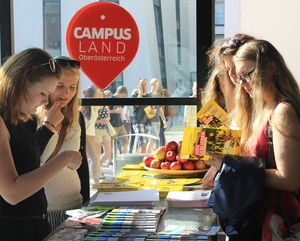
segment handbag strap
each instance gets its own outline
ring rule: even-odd
[[[60,131],[58,140],[55,148],[53,152],[49,157],[46,162],[47,162],[55,156],[56,156],[59,151],[60,150],[65,138],[66,134],[67,127],[66,126],[62,126],[61,131]]]

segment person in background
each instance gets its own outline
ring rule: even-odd
[[[90,161],[90,168],[93,180],[95,185],[99,184],[99,178],[98,167],[100,160],[100,156],[97,155],[97,151],[95,141],[96,132],[95,129],[95,123],[97,118],[98,112],[98,106],[83,106],[81,107],[81,111],[83,114],[85,119],[86,127],[86,149],[87,155]],[[100,91],[93,85],[92,85],[85,89],[83,94],[85,98],[96,98],[100,96]]]
[[[129,121],[130,127],[129,131],[130,135],[130,142],[129,149],[129,153],[132,153],[134,148],[135,136],[135,132],[133,128],[133,113],[134,107],[132,106],[125,106],[124,110],[127,121]],[[138,91],[136,88],[131,94],[131,96],[137,95]]]
[[[112,92],[109,90],[105,90],[104,93],[104,98],[108,98],[112,97]]]
[[[123,106],[110,106],[110,122],[111,124],[114,128],[116,132],[116,137],[120,137],[118,138],[117,139],[117,145],[120,146],[120,153],[127,153],[128,147],[128,141],[127,132],[123,123],[122,114],[123,110]],[[111,97],[114,98],[124,98],[128,96],[128,91],[126,87],[124,86],[119,86],[116,91],[116,93]]]
[[[160,106],[151,106],[152,110],[153,117],[147,121],[148,131],[149,134],[154,136],[158,138],[159,139],[154,139],[150,138],[148,143],[146,152],[148,153],[152,153],[154,148],[154,144],[156,149],[160,146],[159,135],[161,122],[160,124],[160,117],[162,120],[163,124],[163,128],[167,128],[168,125],[164,114],[163,108]],[[162,87],[157,78],[152,78],[150,81],[150,86],[151,88],[149,94],[152,97],[163,97],[164,95]]]
[[[49,96],[49,102],[39,113],[40,120],[47,119],[51,125],[56,126],[50,131],[53,131],[51,137],[47,139],[47,136],[38,131],[36,135],[40,144],[44,141],[48,140],[47,145],[42,147],[41,166],[45,165],[51,158],[67,150],[80,151],[82,156],[82,165],[77,171],[66,168],[62,169],[50,182],[45,185],[45,191],[48,204],[48,219],[52,229],[53,230],[63,222],[68,217],[64,211],[81,207],[82,203],[90,199],[89,192],[90,187],[89,182],[89,170],[86,155],[86,144],[85,125],[84,118],[79,110],[78,101],[78,95],[80,87],[80,62],[61,55],[54,60],[61,66],[62,74],[54,91]]]
[[[96,119],[95,126],[96,135],[95,140],[97,152],[97,156],[100,157],[99,166],[98,164],[97,170],[98,176],[99,174],[101,178],[104,178],[104,175],[101,169],[102,165],[107,159],[109,163],[112,163],[111,138],[111,137],[108,131],[108,127],[107,125],[110,120],[110,116],[109,109],[107,106],[99,106],[98,110],[98,114]],[[104,91],[100,90],[99,96],[100,98],[104,98]]]
[[[0,69],[0,177],[0,226],[1,240],[17,241],[22,240],[40,241],[50,233],[51,229],[47,217],[47,201],[43,187],[64,168],[75,170],[81,165],[81,155],[79,151],[65,151],[55,156],[44,165],[40,167],[40,147],[35,137],[37,126],[37,117],[33,115],[36,111],[38,106],[48,103],[49,93],[53,92],[61,75],[61,71],[60,67],[52,57],[46,52],[37,48],[29,48],[9,57]],[[43,124],[39,127],[50,134],[54,129],[50,120],[45,117]]]
[[[140,153],[146,153],[147,141],[148,138],[142,135],[147,133],[146,128],[146,123],[147,117],[144,108],[147,106],[141,105],[135,105],[133,111],[133,128],[135,132],[135,134],[139,134],[139,136],[137,136],[138,144],[138,148],[137,152]],[[148,82],[145,78],[141,78],[138,82],[138,87],[137,92],[136,90],[132,96],[132,97],[137,98],[146,98],[151,96],[147,93],[147,90]]]

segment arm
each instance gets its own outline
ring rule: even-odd
[[[81,128],[80,143],[80,148],[79,150],[81,154],[82,158],[82,162],[81,166],[77,169],[77,172],[79,176],[81,184],[81,194],[83,198],[83,203],[84,203],[90,199],[90,191],[89,172],[89,168],[86,153],[86,132],[84,118],[82,114],[80,112],[79,119],[79,123]]]
[[[162,107],[159,107],[159,111],[160,117],[161,117],[163,121],[164,127],[165,129],[168,125],[164,114],[164,111]]]
[[[35,136],[39,145],[41,153],[43,153],[43,152],[46,147],[48,143],[48,142],[54,133],[47,127],[45,125],[41,125],[37,130]]]
[[[266,169],[266,175],[265,186],[274,189],[282,190],[287,191],[294,191],[298,189],[300,185],[300,164],[299,160],[300,152],[300,123],[298,119],[297,115],[295,111],[291,105],[286,103],[280,103],[276,108],[272,117],[272,126],[273,138],[274,152],[277,169]]]
[[[43,166],[27,173],[20,175],[18,173],[15,166],[9,143],[10,136],[5,124],[0,116],[0,133],[1,131],[0,140],[0,194],[4,200],[13,205],[18,203],[29,197],[35,193],[39,190],[59,171],[63,168],[67,166],[71,168],[76,169],[81,163],[81,156],[79,152],[73,151],[64,152],[49,161]]]

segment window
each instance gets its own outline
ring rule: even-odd
[[[44,49],[49,52],[52,56],[60,56],[61,54],[61,23],[60,18],[61,20],[60,7],[60,0],[44,0],[43,3],[43,16],[44,30],[43,28],[44,36],[43,40],[44,42]]]
[[[127,87],[128,93],[128,98],[83,98],[83,90],[94,83],[81,72],[81,86],[80,95],[83,106],[107,106],[112,109],[122,107],[123,120],[133,121],[125,116],[125,109],[137,106],[157,106],[157,111],[160,107],[169,106],[173,107],[175,115],[168,120],[168,126],[165,130],[166,141],[182,139],[184,124],[184,115],[186,107],[190,105],[195,113],[198,103],[197,98],[191,97],[193,82],[205,83],[207,74],[206,70],[205,53],[212,43],[212,23],[211,12],[213,4],[211,0],[171,0],[167,1],[157,0],[114,0],[113,2],[119,4],[132,14],[138,25],[140,36],[140,42],[139,49],[135,58],[131,63],[113,82],[107,89],[114,94],[119,86],[123,85]],[[14,0],[12,5],[15,12],[14,17],[14,51],[19,51],[32,46],[43,48],[55,56],[60,55],[68,55],[65,38],[68,23],[76,12],[88,3],[84,0],[45,0],[41,1],[29,0],[25,1]],[[170,97],[155,97],[139,98],[131,97],[133,92],[138,88],[138,82],[139,78],[146,78],[148,82],[147,94],[151,91],[150,79],[157,78],[163,88],[168,90]],[[164,143],[154,143],[153,148]],[[151,135],[158,135],[153,130]]]

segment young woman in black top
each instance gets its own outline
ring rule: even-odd
[[[48,103],[48,96],[56,87],[58,79],[61,73],[60,68],[48,53],[40,49],[32,48],[23,51],[10,57],[0,69],[0,180],[0,228],[1,240],[31,240],[29,241],[41,240],[49,233],[50,229],[47,219],[47,203],[44,192],[43,186],[58,172],[63,168],[68,167],[72,169],[77,169],[81,163],[81,156],[79,151],[65,151],[47,162],[44,166],[40,167],[40,149],[35,137],[37,123],[34,114],[38,106]],[[45,129],[53,124],[46,120],[43,124]]]

